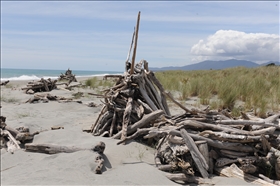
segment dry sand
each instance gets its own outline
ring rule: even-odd
[[[21,88],[26,86],[28,81],[11,81],[7,87],[1,85],[1,115],[6,117],[6,124],[11,127],[16,128],[22,126],[29,127],[30,132],[42,131],[34,137],[33,143],[48,143],[69,146],[90,147],[98,141],[103,141],[106,145],[104,153],[105,165],[101,175],[95,174],[93,170],[96,166],[93,154],[94,153],[88,150],[71,153],[63,153],[51,155],[39,153],[27,152],[23,150],[17,150],[12,154],[1,148],[1,185],[178,185],[178,184],[166,178],[164,172],[157,170],[154,163],[154,154],[155,150],[146,146],[133,141],[126,145],[116,145],[117,141],[109,138],[97,137],[82,131],[83,128],[90,128],[96,119],[100,111],[102,106],[92,107],[85,105],[90,102],[101,104],[100,99],[93,96],[87,95],[79,99],[83,104],[75,103],[77,102],[60,103],[53,101],[46,103],[41,102],[32,104],[24,102],[33,96],[24,93]],[[251,184],[239,179],[215,176],[204,185],[251,185]],[[54,90],[50,92],[53,95],[67,97],[71,97],[74,92],[94,92],[90,89],[85,89],[77,88],[73,91],[59,90]],[[62,126],[65,128],[58,130],[49,130],[54,126]],[[175,108],[171,112],[184,112],[179,109]],[[85,80],[80,78],[79,81]]]

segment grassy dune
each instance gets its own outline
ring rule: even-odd
[[[264,117],[267,111],[280,111],[280,66],[274,66],[272,67],[265,67],[251,68],[239,67],[221,70],[211,70],[189,71],[171,71],[157,72],[155,73],[157,78],[162,84],[166,90],[173,92],[179,92],[179,99],[183,101],[188,99],[190,97],[196,96],[200,98],[200,103],[198,104],[210,105],[212,109],[224,108],[228,108],[237,115],[239,115],[240,111],[244,111],[253,110],[255,114],[260,117]]]

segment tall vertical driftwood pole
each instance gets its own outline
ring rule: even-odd
[[[132,61],[130,74],[133,74],[134,72],[134,68],[136,53],[137,46],[138,34],[139,27],[140,17],[140,13],[141,13],[139,10],[137,21],[135,35],[135,39],[133,52]]]

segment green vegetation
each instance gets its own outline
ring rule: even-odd
[[[17,113],[17,117],[20,118],[29,117],[33,116],[31,114],[26,112],[27,113]]]
[[[271,67],[265,67],[251,68],[239,67],[220,70],[210,70],[188,71],[173,71],[157,72],[155,73],[157,78],[162,84],[165,89],[172,92],[180,92],[179,100],[185,100],[189,97],[198,96],[200,99],[200,104],[210,105],[212,109],[218,109],[227,108],[233,111],[234,115],[236,115],[242,110],[249,110],[253,109],[256,115],[263,118],[268,110],[279,111],[280,99],[280,66],[275,66]],[[240,108],[240,102],[242,102],[242,108]]]
[[[105,88],[112,87],[114,85],[114,81],[112,80],[99,80],[98,77],[94,77],[89,79],[88,78],[85,82],[85,85],[88,87],[92,88],[92,89],[101,87]]]
[[[1,94],[0,101],[2,102],[11,103],[15,103],[19,102],[19,99],[12,97],[7,97]]]

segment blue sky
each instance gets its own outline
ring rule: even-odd
[[[82,2],[74,1],[43,1],[15,2],[1,1],[1,68],[60,69],[69,68],[78,70],[123,71],[125,62],[130,45],[134,27],[136,23],[138,11],[141,11],[141,16],[137,49],[136,62],[144,59],[148,61],[150,67],[177,66],[182,66],[199,62],[205,60],[220,60],[232,58],[250,60],[260,63],[268,61],[279,61],[279,1],[264,2],[256,1],[234,2],[222,1],[213,2],[193,1],[155,1],[151,2],[143,1],[130,2],[126,1],[109,2],[87,1]]]

